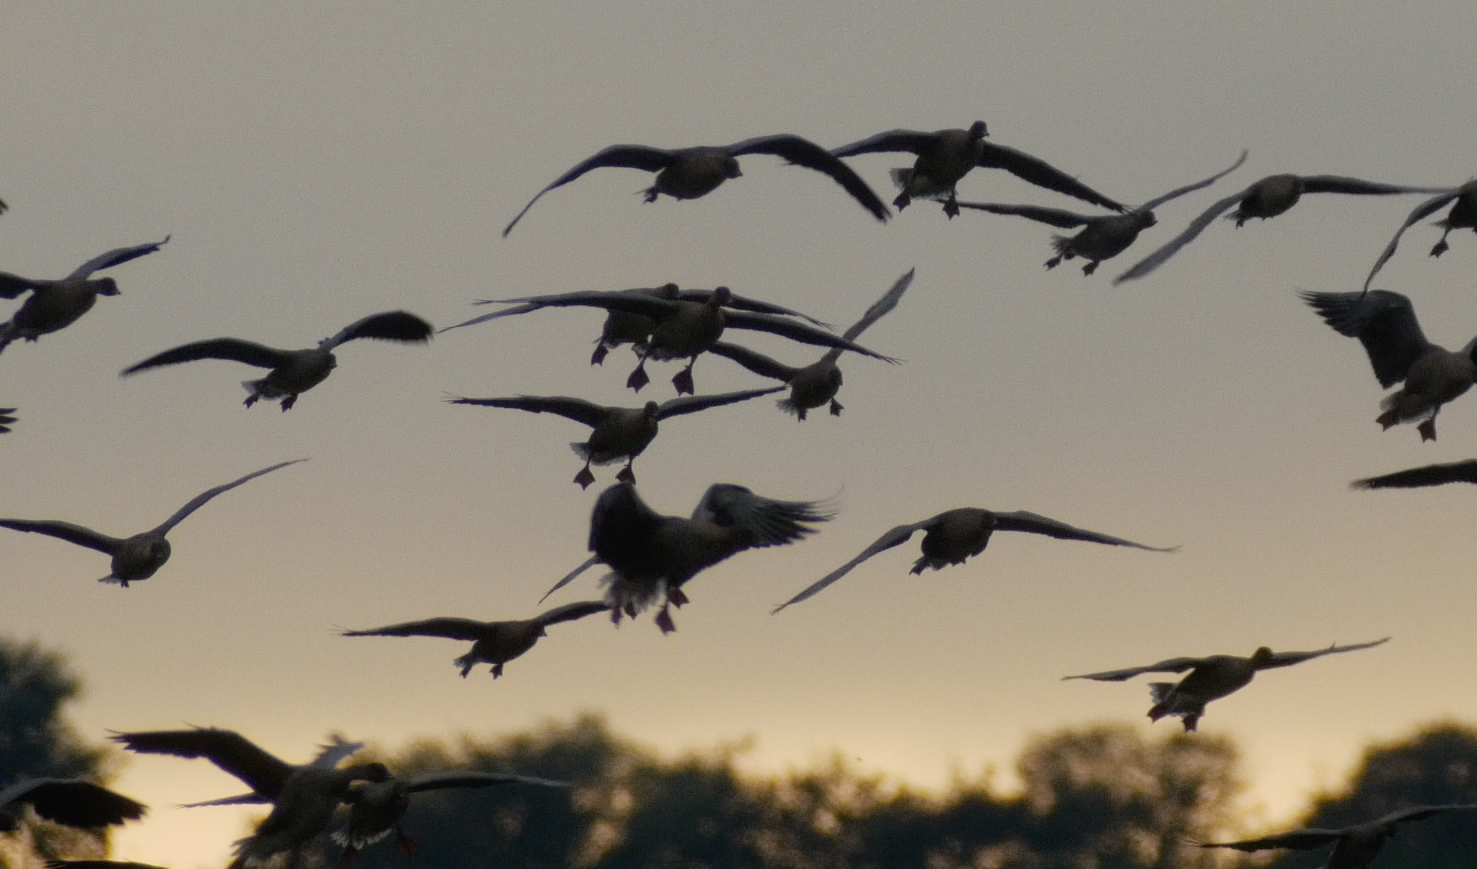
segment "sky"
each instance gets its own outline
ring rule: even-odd
[[[1244,747],[1250,817],[1286,822],[1314,791],[1339,785],[1364,746],[1440,718],[1477,719],[1471,688],[1472,491],[1351,492],[1350,479],[1477,454],[1477,400],[1459,398],[1440,415],[1438,442],[1374,424],[1381,392],[1359,345],[1324,326],[1295,293],[1352,290],[1419,197],[1310,196],[1285,215],[1236,230],[1220,221],[1151,277],[1114,287],[1110,280],[1220,197],[1271,173],[1336,174],[1427,187],[1468,180],[1477,116],[1460,109],[1477,9],[1459,4],[1123,2],[1089,13],[1076,3],[685,3],[27,4],[7,11],[0,50],[0,271],[59,278],[98,252],[172,236],[162,251],[113,270],[121,290],[69,328],[0,356],[0,406],[20,408],[14,432],[0,436],[0,517],[67,520],[120,536],[152,528],[198,492],[279,461],[310,457],[218,497],[171,532],[174,556],[154,577],[125,589],[97,584],[107,558],[54,539],[0,530],[1,634],[65,651],[86,685],[70,716],[85,736],[197,724],[235,728],[288,761],[306,760],[331,730],[393,750],[416,738],[511,732],[598,709],[620,733],[667,752],[753,737],[752,769],[775,772],[840,752],[865,768],[929,787],[994,766],[1007,787],[1014,758],[1031,734],[1103,720],[1137,720],[1149,736],[1147,683],[1060,682],[1060,677],[1190,655],[1308,649],[1393,636],[1385,647],[1277,671],[1210,708],[1200,728]],[[438,616],[529,618],[546,588],[585,559],[589,509],[616,469],[585,492],[572,483],[583,425],[545,415],[446,404],[446,396],[569,395],[628,407],[673,396],[665,363],[639,397],[624,389],[629,350],[589,367],[598,311],[551,310],[444,333],[427,346],[355,341],[338,350],[339,370],[287,411],[241,405],[249,367],[211,360],[119,378],[118,370],[179,343],[228,335],[285,348],[308,347],[367,313],[406,308],[443,327],[484,312],[472,300],[677,283],[762,298],[848,325],[908,268],[918,273],[904,300],[862,342],[904,364],[843,356],[845,414],[795,421],[764,399],[671,420],[635,466],[643,499],[663,513],[686,514],[715,481],[783,499],[835,499],[839,515],[803,544],[741,554],[692,581],[674,634],[662,637],[647,615],[616,628],[598,617],[560,626],[497,680],[451,666],[466,644],[434,639],[341,638],[337,631]],[[1047,272],[1049,226],[917,202],[883,226],[822,175],[760,155],[705,199],[642,204],[647,173],[603,168],[543,197],[506,240],[500,229],[547,182],[610,143],[686,147],[791,132],[832,148],[887,129],[965,127],[980,119],[995,142],[1033,153],[1130,205],[1221,170],[1249,148],[1247,164],[1212,187],[1164,206],[1136,246],[1085,279],[1075,261]],[[240,790],[207,763],[130,757],[115,786],[155,808],[115,838],[115,856],[186,868],[221,864],[249,813],[171,807]],[[874,558],[817,597],[772,617],[769,611],[891,529],[959,506],[1025,510],[1180,553],[1162,554],[1003,533],[966,565],[914,577],[915,541]],[[1477,242],[1463,230],[1440,260],[1425,256],[1438,231],[1413,228],[1376,285],[1411,295],[1429,338],[1454,349],[1477,329],[1470,275]],[[1093,210],[994,170],[963,179],[960,198]],[[701,358],[695,372],[700,393],[769,385],[723,359]],[[887,200],[902,154],[876,154],[849,162]],[[795,365],[820,353],[767,335],[742,342]],[[547,605],[597,596],[594,572]]]

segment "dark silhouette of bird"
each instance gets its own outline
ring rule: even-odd
[[[95,783],[80,779],[34,778],[17,781],[0,791],[0,833],[10,832],[19,828],[25,806],[29,805],[37,816],[51,822],[71,827],[89,829],[122,824],[126,821],[141,818],[148,808],[144,805]]]
[[[1154,721],[1166,716],[1180,716],[1186,732],[1194,731],[1209,702],[1226,696],[1248,685],[1257,671],[1289,666],[1329,654],[1367,649],[1387,642],[1391,638],[1387,637],[1373,642],[1344,646],[1332,645],[1325,649],[1306,652],[1274,652],[1268,647],[1259,647],[1250,657],[1215,655],[1201,658],[1185,657],[1168,659],[1151,665],[1062,678],[1104,681],[1124,681],[1138,675],[1153,672],[1191,672],[1177,683],[1151,683],[1150,688],[1154,705],[1147,715]]]
[[[156,251],[170,239],[167,235],[161,242],[114,249],[91,259],[60,280],[27,279],[10,273],[0,272],[0,298],[15,298],[29,290],[30,295],[8,322],[0,323],[0,353],[15,339],[35,341],[42,335],[57,331],[73,323],[93,307],[99,295],[113,296],[120,294],[115,280],[109,277],[90,279],[92,273],[113,267]]]
[[[1377,259],[1365,281],[1364,289],[1367,293],[1374,276],[1393,255],[1405,230],[1451,202],[1452,206],[1445,218],[1433,223],[1443,228],[1442,236],[1430,252],[1430,256],[1438,257],[1450,248],[1446,238],[1452,230],[1466,228],[1477,231],[1477,179],[1454,189],[1440,193],[1415,208]]]
[[[727,146],[701,146],[671,150],[632,144],[610,146],[576,165],[540,191],[502,231],[505,238],[529,209],[547,192],[571,182],[594,169],[605,167],[633,168],[658,173],[653,186],[643,191],[645,203],[654,202],[662,193],[679,200],[699,198],[711,192],[727,180],[742,176],[737,157],[753,154],[769,154],[780,157],[790,163],[819,171],[831,177],[877,219],[885,222],[890,215],[884,203],[856,173],[824,148],[798,136],[782,134],[752,138]]]
[[[1477,484],[1477,458],[1453,463],[1435,464],[1395,472],[1388,474],[1354,481],[1351,486],[1358,489],[1396,488],[1428,487],[1458,482],[1472,483]]]
[[[108,554],[112,559],[110,574],[98,580],[105,583],[117,583],[126,589],[129,583],[148,579],[170,559],[171,547],[166,536],[171,529],[213,498],[254,478],[307,459],[299,459],[276,464],[246,475],[231,482],[209,489],[192,499],[156,528],[125,538],[115,538],[72,523],[56,520],[0,519],[0,528],[47,535]]]
[[[956,185],[972,169],[978,167],[1003,169],[1031,184],[1048,189],[1116,211],[1124,211],[1124,206],[1104,196],[1042,160],[1024,152],[987,142],[987,127],[983,121],[976,121],[967,129],[950,129],[928,132],[900,129],[883,132],[832,150],[833,156],[842,157],[881,152],[910,152],[916,155],[914,167],[891,170],[892,179],[901,192],[892,204],[901,211],[916,197],[944,200],[944,212],[951,218],[959,213]]]
[[[1225,848],[1248,852],[1271,849],[1307,850],[1333,844],[1333,849],[1322,869],[1370,869],[1376,857],[1388,841],[1395,836],[1397,826],[1402,823],[1423,820],[1447,811],[1477,809],[1477,804],[1449,804],[1410,807],[1392,812],[1373,821],[1337,829],[1307,828],[1257,839],[1221,843],[1190,841],[1200,848]]]
[[[346,341],[364,338],[412,343],[428,342],[434,330],[430,323],[402,310],[371,315],[356,321],[312,348],[300,350],[281,350],[234,338],[221,338],[189,343],[155,355],[123,370],[120,376],[127,376],[151,368],[205,359],[221,359],[271,369],[265,378],[242,382],[249,394],[244,404],[249,407],[261,399],[280,400],[282,411],[290,410],[301,393],[324,381],[336,367],[336,358],[332,351]]]

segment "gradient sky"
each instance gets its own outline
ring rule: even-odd
[[[925,786],[1011,762],[1030,733],[1110,718],[1147,722],[1146,683],[1059,682],[1060,676],[1194,655],[1394,638],[1386,647],[1276,672],[1210,709],[1201,729],[1234,736],[1246,750],[1250,806],[1271,824],[1344,776],[1362,746],[1439,717],[1477,718],[1471,674],[1472,491],[1351,492],[1349,479],[1477,454],[1477,399],[1461,398],[1441,414],[1439,442],[1375,425],[1381,393],[1359,345],[1327,329],[1294,292],[1352,290],[1417,198],[1309,197],[1286,215],[1237,230],[1222,221],[1150,278],[1115,288],[1109,281],[1216,199],[1270,173],[1339,174],[1408,185],[1456,185],[1470,178],[1477,117],[1463,107],[1477,6],[1348,2],[1338,4],[1122,2],[1091,11],[1076,3],[685,3],[27,4],[7,10],[0,58],[0,271],[57,278],[104,249],[174,237],[162,251],[113,271],[122,290],[64,331],[0,357],[0,405],[20,407],[16,430],[0,438],[0,516],[65,519],[121,536],[153,527],[198,492],[274,462],[312,457],[219,497],[173,531],[174,557],[154,578],[125,590],[97,585],[108,559],[53,539],[0,531],[1,634],[64,650],[87,683],[72,716],[85,735],[196,724],[235,728],[294,763],[333,729],[393,749],[416,737],[499,733],[603,709],[619,732],[668,751],[755,735],[755,769],[810,763],[832,750]],[[730,287],[846,325],[912,266],[912,290],[863,342],[906,364],[843,357],[845,415],[795,422],[764,400],[672,420],[636,466],[644,498],[664,513],[687,513],[711,482],[738,482],[772,498],[839,498],[840,516],[803,545],[741,554],[693,582],[675,634],[662,638],[647,616],[616,629],[598,618],[562,626],[494,683],[482,667],[464,682],[450,663],[466,646],[436,639],[340,639],[335,631],[451,614],[486,619],[533,616],[544,589],[584,559],[589,508],[614,471],[585,493],[570,482],[586,428],[560,418],[444,404],[445,395],[569,394],[616,405],[672,397],[667,364],[639,397],[623,389],[630,352],[587,365],[600,314],[553,310],[442,334],[428,348],[356,341],[339,350],[339,370],[289,411],[241,405],[247,366],[207,361],[118,379],[121,368],[185,341],[230,335],[288,348],[309,346],[364,314],[403,307],[445,326],[480,313],[472,299],[663,284]],[[968,211],[952,222],[926,201],[879,225],[825,177],[761,155],[744,160],[744,177],[697,201],[641,204],[646,173],[603,169],[544,197],[506,241],[498,232],[535,192],[579,160],[614,142],[679,147],[789,131],[832,148],[885,129],[961,127],[985,119],[994,141],[1035,154],[1129,204],[1218,171],[1249,147],[1247,165],[1212,188],[1158,209],[1160,225],[1089,279],[1072,262],[1047,273],[1049,227]],[[1022,509],[1180,552],[1166,555],[1004,533],[967,565],[910,578],[917,541],[875,558],[818,597],[773,617],[768,611],[891,529],[957,506]],[[116,855],[186,868],[221,864],[246,813],[169,807],[240,790],[205,762],[133,757],[116,784],[155,810],[117,837]],[[1431,339],[1456,348],[1477,329],[1471,274],[1477,244],[1464,230],[1439,261],[1425,256],[1438,231],[1414,229],[1377,284],[1409,294]],[[997,172],[976,171],[960,184],[961,198],[1091,209]],[[727,360],[703,358],[695,371],[702,392],[759,385]],[[850,161],[886,199],[902,154]],[[799,365],[819,352],[763,336],[745,343]],[[549,603],[597,595],[593,574]]]

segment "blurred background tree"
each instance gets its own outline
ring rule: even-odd
[[[110,755],[104,747],[86,745],[62,717],[64,704],[77,698],[81,685],[61,654],[43,649],[34,643],[20,644],[0,638],[0,791],[18,781],[40,777],[84,777],[101,782],[110,770]],[[105,854],[107,844],[106,832],[73,830],[31,817],[22,821],[17,831],[0,834],[0,867],[6,869],[39,866],[44,859]]]

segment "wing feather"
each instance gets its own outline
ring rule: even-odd
[[[787,387],[779,386],[701,396],[688,396],[671,399],[661,404],[658,413],[658,419],[662,419],[687,414],[714,407],[745,401],[750,399],[782,391]]]
[[[536,194],[504,229],[502,234],[505,238],[538,199],[548,192],[575,180],[593,169],[606,167],[633,168],[654,172],[659,171],[669,165],[673,156],[673,151],[643,145],[619,144],[607,147],[571,168]]]
[[[1267,662],[1258,665],[1257,669],[1268,669],[1289,666],[1329,654],[1348,652],[1366,649],[1378,646],[1389,641],[1391,637],[1386,637],[1375,641],[1344,646],[1332,645],[1324,649],[1314,651],[1294,652],[1282,652],[1273,654]]]
[[[136,258],[155,252],[170,240],[170,236],[166,236],[161,242],[117,248],[95,257],[82,264],[68,276],[68,280],[85,278],[94,272],[116,266]]]
[[[1184,672],[1205,663],[1206,659],[1194,657],[1178,657],[1161,661],[1154,664],[1109,671],[1063,677],[1063,680],[1076,679],[1087,679],[1099,681],[1125,681],[1138,675],[1154,672]]]
[[[772,614],[814,596],[841,578],[870,557],[906,542],[914,533],[929,526],[935,520],[931,518],[922,522],[898,526],[888,531],[855,557],[802,591],[784,603],[772,610]]]
[[[241,485],[250,480],[289,465],[307,460],[299,459],[279,463],[251,473],[230,482],[209,489],[192,499],[153,531],[157,533],[166,533],[181,521],[216,496]]]
[[[961,208],[965,208],[1003,215],[1021,216],[1031,220],[1048,224],[1060,228],[1072,228],[1092,221],[1092,217],[1077,214],[1063,210],[1029,205],[1005,204],[960,201],[956,204]]]
[[[1299,295],[1336,331],[1345,336],[1358,338],[1365,349],[1381,386],[1388,388],[1403,380],[1412,364],[1431,347],[1420,328],[1409,297],[1383,289],[1367,293],[1326,293],[1306,292]]]
[[[1054,538],[1092,542],[1109,545],[1125,546],[1160,552],[1176,552],[1180,547],[1161,548],[1149,546],[1124,539],[1072,526],[1060,521],[1026,511],[1015,511],[1004,513],[994,513],[996,530],[1025,532],[1046,535]]]
[[[1439,485],[1456,482],[1477,483],[1477,458],[1460,462],[1430,465],[1354,481],[1351,486],[1355,488],[1366,489],[1400,487],[1419,487]]]
[[[1016,149],[985,141],[977,165],[987,168],[1000,168],[1034,185],[1048,189],[1119,212],[1127,211],[1125,206],[1101,194],[1039,158]]]
[[[402,342],[428,342],[435,331],[433,326],[421,318],[403,310],[369,315],[354,322],[333,336],[320,343],[319,348],[330,350],[349,340],[362,339],[392,340]]]
[[[30,533],[39,533],[112,555],[123,541],[75,524],[57,520],[36,520],[0,519],[0,527]]]
[[[449,403],[517,409],[535,413],[550,412],[592,427],[598,426],[609,414],[610,408],[577,398],[558,396],[534,396],[521,395],[508,398],[448,398]]]
[[[165,754],[187,758],[204,758],[246,783],[257,793],[275,799],[294,770],[291,766],[260,748],[238,733],[225,729],[196,727],[188,730],[116,733],[109,737],[129,750],[142,753]]]
[[[1477,182],[1469,182],[1459,188],[1439,194],[1417,206],[1409,215],[1374,263],[1363,287],[1364,292],[1368,293],[1370,284],[1377,273],[1396,251],[1399,241],[1405,230],[1434,213],[1462,195],[1477,192]]]
[[[836,156],[811,141],[795,135],[782,134],[752,138],[729,146],[726,150],[735,157],[753,153],[773,154],[781,157],[790,163],[827,174],[843,188],[879,221],[886,222],[890,216],[888,208],[866,182]]]
[[[275,368],[285,363],[290,357],[289,352],[234,338],[219,338],[189,343],[157,354],[123,370],[120,376],[127,376],[146,369],[167,365],[212,358],[239,362],[257,367]]]
[[[463,618],[444,617],[401,623],[373,629],[344,631],[341,635],[350,637],[367,636],[390,636],[397,637],[424,636],[473,641],[479,639],[487,633],[489,623]]]
[[[1114,284],[1143,277],[1156,269],[1169,259],[1183,247],[1195,239],[1223,213],[1237,204],[1251,192],[1255,184],[1218,201],[1197,217],[1178,235],[1118,276],[1113,280]]]

